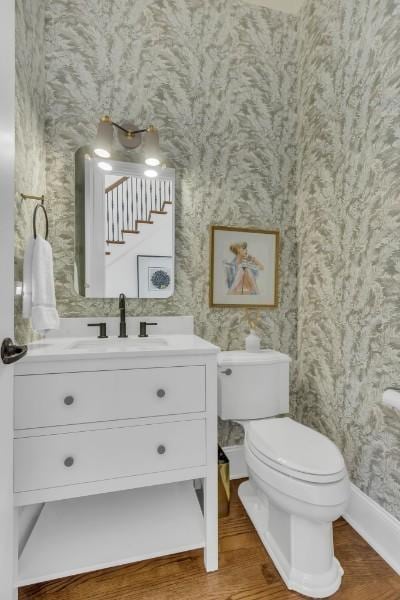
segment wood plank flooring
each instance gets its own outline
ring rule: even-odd
[[[233,482],[233,496],[230,516],[220,520],[220,567],[218,572],[206,574],[203,565],[202,551],[194,551],[76,576],[22,588],[19,593],[19,600],[298,600],[304,596],[287,590],[260,541],[237,496],[236,492],[239,482]],[[340,519],[335,523],[334,532],[336,554],[344,569],[345,573],[340,591],[331,597],[335,600],[400,600],[400,578],[344,520]]]

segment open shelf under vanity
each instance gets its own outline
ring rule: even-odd
[[[18,587],[39,582],[169,554],[204,547],[205,543],[204,519],[192,480],[175,483],[102,494],[46,503],[19,559]]]

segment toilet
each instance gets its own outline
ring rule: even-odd
[[[239,496],[265,547],[288,588],[313,598],[325,598],[335,593],[340,586],[343,570],[334,555],[332,524],[344,511],[349,500],[350,484],[344,460],[338,448],[326,437],[284,415],[289,412],[289,356],[272,350],[265,350],[257,353],[239,352],[221,352],[218,356],[218,408],[220,419],[233,420],[241,424],[245,431],[244,453],[250,479],[239,486]]]

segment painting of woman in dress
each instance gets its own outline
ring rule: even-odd
[[[248,247],[247,242],[244,241],[230,245],[230,251],[234,254],[234,258],[228,262],[224,261],[226,273],[226,281],[229,294],[238,295],[254,295],[259,293],[256,280],[260,271],[264,270],[264,266],[260,260],[248,253]]]
[[[278,306],[278,274],[279,252],[279,231],[252,228],[212,225],[210,231],[210,286],[209,290],[210,306],[215,307],[255,307],[274,308]]]

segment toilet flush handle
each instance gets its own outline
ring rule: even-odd
[[[228,368],[220,372],[222,373],[229,376],[230,375],[232,374],[232,369],[230,368]]]

